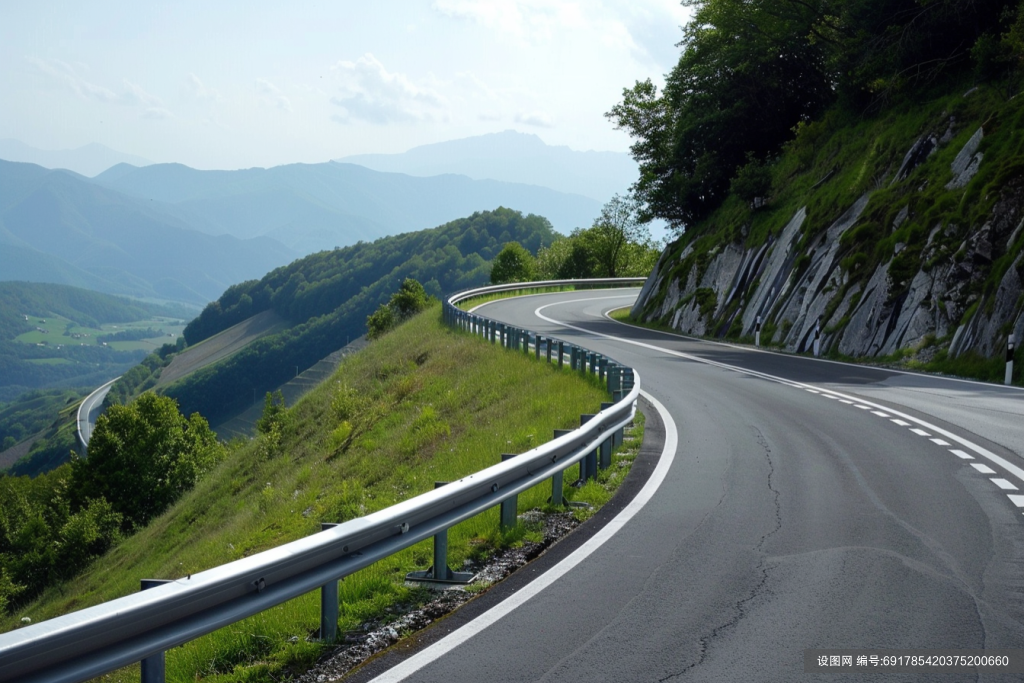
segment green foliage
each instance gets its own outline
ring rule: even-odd
[[[623,197],[616,194],[604,207],[591,228],[574,230],[570,236],[540,250],[537,259],[537,275],[542,279],[576,279],[604,277],[645,276],[650,273],[659,255],[659,249],[650,236],[649,228],[641,221],[639,204],[633,196]]]
[[[187,327],[184,334],[190,345],[231,326],[236,318],[228,313],[249,293],[253,315],[269,307],[293,324],[287,330],[261,338],[216,365],[202,369],[162,390],[177,401],[184,412],[199,412],[214,423],[252,404],[253,391],[260,393],[271,390],[293,377],[294,367],[309,367],[346,343],[368,331],[367,319],[386,303],[407,277],[423,283],[424,290],[433,296],[487,283],[491,261],[507,242],[516,241],[533,251],[554,241],[557,236],[545,218],[502,208],[480,213],[431,229],[392,237],[308,256],[273,271],[260,280],[235,286]],[[390,321],[378,320],[374,329],[390,328]]]
[[[500,284],[514,282],[528,282],[535,279],[537,271],[535,259],[532,254],[517,242],[508,242],[495,258],[492,265],[490,280],[492,284]]]
[[[71,465],[65,465],[37,478],[0,476],[0,611],[14,608],[37,595],[48,586],[74,576],[120,539],[121,517],[105,499],[87,499],[76,505],[70,492],[72,476]]]
[[[0,440],[10,447],[26,438],[43,430],[52,424],[60,410],[81,399],[84,394],[83,390],[65,390],[53,389],[32,391],[23,395],[16,401],[6,404],[0,404]]]
[[[649,79],[624,90],[622,100],[606,115],[633,138],[632,154],[641,168],[635,187],[644,218],[661,217],[678,229],[693,227],[721,205],[731,187],[741,196],[759,196],[755,190],[764,186],[765,176],[755,177],[749,161],[762,162],[776,154],[803,125],[807,130],[833,104],[852,116],[915,96],[942,79],[955,79],[969,68],[972,54],[978,71],[991,76],[997,63],[1019,65],[1024,27],[1016,1],[1006,0],[978,3],[966,0],[692,0],[693,17],[683,30],[682,53],[661,94]]]
[[[223,457],[224,451],[205,420],[197,413],[185,419],[172,399],[147,392],[128,405],[113,405],[98,418],[89,445],[88,458],[73,461],[73,491],[77,501],[105,497],[122,517],[125,530],[143,526],[194,485],[200,477]]]
[[[748,203],[752,203],[759,199],[766,200],[770,193],[772,182],[771,170],[767,165],[748,155],[748,162],[740,168],[731,182],[730,188],[732,192]]]
[[[272,392],[267,392],[265,398],[263,413],[256,423],[256,429],[258,433],[265,434],[269,433],[275,429],[280,430],[286,408],[284,396],[280,390]]]
[[[375,340],[399,324],[427,307],[431,300],[420,283],[412,278],[407,278],[386,304],[382,304],[375,313],[367,318],[368,338]]]

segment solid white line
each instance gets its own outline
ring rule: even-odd
[[[984,474],[995,474],[996,472],[991,468],[984,464],[980,463],[971,463],[971,466],[981,473]]]
[[[574,329],[589,335],[661,352],[670,355],[764,379],[801,389],[816,388],[806,384],[765,373],[706,359],[695,355],[668,349],[656,345],[594,331],[551,318],[542,314],[542,310],[551,306],[575,302],[571,300],[544,305],[534,311],[536,316],[554,324]],[[1008,461],[1004,458],[956,434],[921,419],[891,408],[839,392],[829,388],[827,391],[842,399],[864,403],[872,407],[885,411],[928,429],[973,451],[991,462],[1000,466],[1024,483],[1024,469]],[[726,344],[721,345],[753,352],[758,350]],[[809,361],[819,361],[823,359],[804,358]],[[995,385],[985,384],[990,387]],[[842,365],[850,364],[836,363]]]
[[[1018,490],[1018,487],[1011,483],[1005,479],[999,478],[992,478],[991,481],[1000,488],[1004,490]]]
[[[905,427],[910,426],[910,423],[899,419],[892,419],[891,421],[896,424],[902,427]]]
[[[405,679],[498,621],[535,596],[574,568],[611,538],[647,504],[663,482],[674,459],[678,443],[678,432],[672,417],[661,403],[645,391],[640,393],[655,407],[665,427],[665,443],[656,468],[642,489],[624,509],[586,542],[553,567],[511,596],[445,637],[375,678],[372,683],[395,683]]]
[[[918,428],[911,428],[910,431],[920,436],[928,437],[932,436],[928,432],[922,429]]]
[[[955,449],[951,449],[952,453],[963,459],[970,460],[974,457],[970,455],[961,450]]]

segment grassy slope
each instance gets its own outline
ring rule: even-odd
[[[95,563],[87,574],[50,592],[6,620],[5,629],[12,628],[23,615],[37,621],[136,591],[141,578],[175,578],[261,551],[318,531],[320,522],[341,521],[384,507],[432,488],[435,480],[451,480],[498,462],[500,452],[521,452],[550,438],[553,429],[577,426],[580,414],[594,411],[606,395],[594,382],[441,327],[436,306],[345,361],[333,378],[312,391],[289,412],[281,432],[234,444],[232,455],[200,485],[155,522]],[[319,596],[312,594],[172,651],[168,656],[168,681],[275,680],[282,668],[314,659],[321,647],[305,638],[318,627]],[[430,565],[429,540],[343,581],[341,631],[351,629],[396,601],[415,599],[401,583],[405,572]],[[454,528],[450,534],[450,564],[458,567],[467,556],[516,539],[500,537],[496,509]],[[581,489],[566,488],[566,497],[601,504],[611,495],[602,484],[591,483]],[[519,496],[520,510],[544,506],[551,491],[547,483]],[[137,669],[116,674],[114,680],[137,680]],[[339,430],[339,414],[347,415],[353,431]],[[625,470],[615,468],[610,476],[619,480]]]

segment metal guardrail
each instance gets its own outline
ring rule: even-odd
[[[553,503],[561,500],[563,470],[580,462],[582,477],[596,476],[597,468],[610,462],[611,450],[634,415],[640,384],[633,370],[579,346],[514,327],[456,308],[455,303],[490,293],[569,285],[605,286],[635,284],[635,278],[592,281],[554,281],[479,288],[450,296],[443,304],[445,323],[528,353],[531,339],[538,358],[543,347],[546,357],[580,372],[590,372],[606,380],[615,400],[593,416],[581,416],[581,426],[527,452],[386,509],[336,525],[309,537],[175,581],[147,583],[147,590],[0,635],[0,680],[24,683],[78,683],[141,660],[143,682],[163,681],[163,651],[320,588],[322,599],[321,636],[333,641],[337,624],[337,581],[356,571],[427,538],[435,537],[435,554],[449,527],[498,505],[508,506],[518,494],[551,478]]]

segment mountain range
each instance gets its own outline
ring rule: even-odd
[[[537,135],[507,131],[419,146],[399,154],[366,154],[343,157],[335,161],[360,165],[377,171],[403,173],[415,176],[431,176],[445,174],[459,174],[475,179],[487,179],[544,186],[562,192],[584,195],[604,204],[616,193],[624,194],[639,174],[634,160],[626,153],[602,151],[573,151],[569,147],[547,145]]]
[[[51,169],[66,169],[88,177],[92,177],[119,163],[127,163],[137,166],[149,165],[153,162],[142,157],[120,152],[98,143],[91,143],[74,149],[48,150],[32,147],[16,139],[0,139],[0,159],[18,162],[31,163]]]

